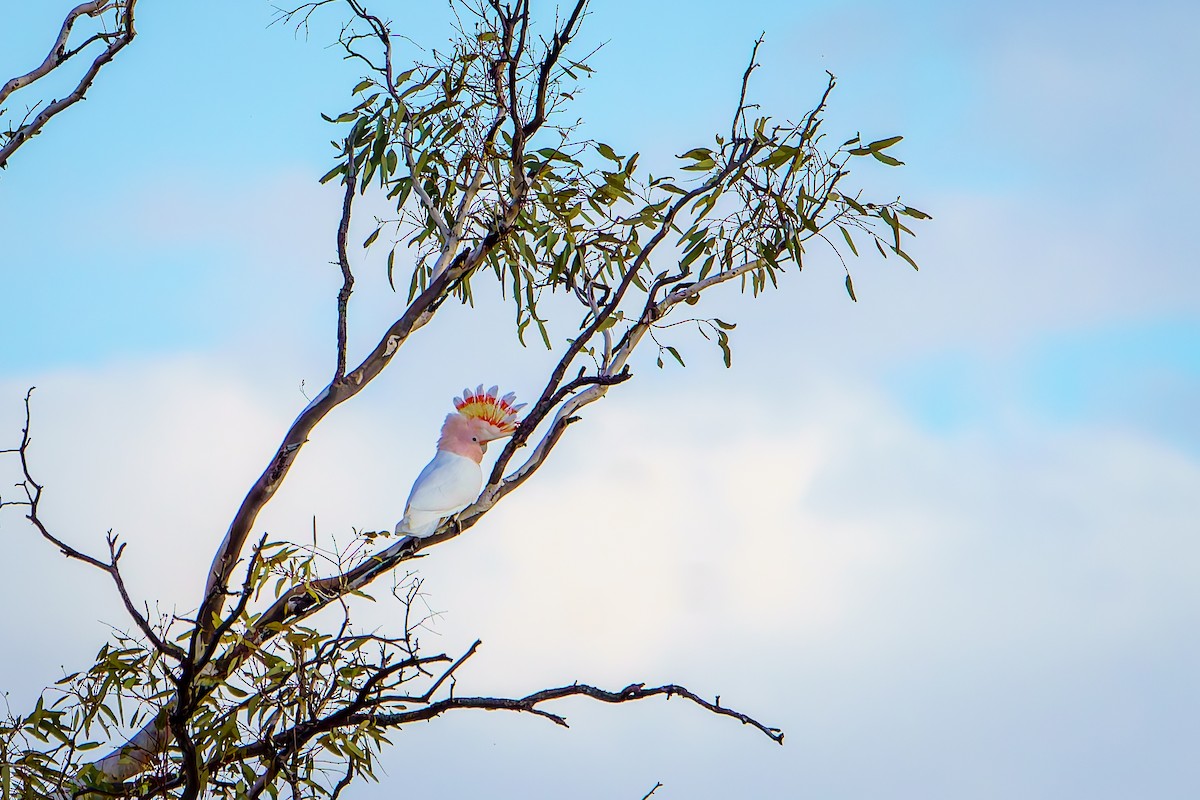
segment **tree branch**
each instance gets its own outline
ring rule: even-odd
[[[337,256],[343,278],[343,284],[337,296],[338,319],[337,326],[337,363],[332,383],[340,381],[345,375],[347,355],[347,326],[348,302],[354,286],[354,279],[349,260],[347,241],[357,177],[353,144],[348,136],[346,142],[346,160],[345,191],[343,199],[342,213],[337,231]]]
[[[643,796],[642,800],[647,800],[655,794],[659,788],[660,788],[664,785],[660,782],[656,782],[656,784],[647,794]]]
[[[578,0],[567,20],[554,36],[550,47],[540,67],[534,109],[534,115],[523,127],[521,131],[523,138],[528,139],[541,127],[546,117],[546,99],[552,71],[563,50],[573,37],[587,4],[587,0]]]
[[[446,237],[437,264],[450,264],[445,270],[436,268],[428,285],[384,335],[374,350],[359,366],[340,380],[331,382],[301,413],[293,423],[271,462],[244,499],[213,562],[197,619],[205,626],[224,592],[229,573],[259,512],[267,503],[283,480],[310,432],[328,412],[359,392],[383,369],[412,332],[426,324],[450,288],[484,262],[495,247],[510,234],[528,191],[528,184],[522,184],[516,194],[500,209],[492,229],[470,249],[454,253],[458,238],[442,218],[438,225]],[[586,2],[580,0],[567,24],[555,36],[556,45],[546,57],[551,65],[569,39]],[[355,13],[379,26],[373,29],[389,54],[390,42],[386,27],[352,2]],[[543,92],[539,97],[539,104],[545,104]],[[413,177],[414,192],[420,183]]]
[[[30,120],[7,132],[7,139],[0,147],[0,169],[6,167],[8,160],[17,149],[34,136],[56,115],[84,98],[102,67],[112,61],[135,37],[134,13],[137,0],[92,0],[77,6],[67,14],[57,39],[42,63],[26,74],[12,78],[0,90],[0,105],[16,91],[32,84],[48,75],[84,48],[71,51],[66,49],[71,30],[79,17],[84,15],[95,17],[111,9],[117,11],[117,31],[89,39],[109,39],[108,46],[98,54],[72,91],[62,98],[51,102]]]
[[[683,698],[715,714],[732,718],[761,732],[773,741],[782,745],[784,738],[783,730],[766,725],[751,716],[721,705],[719,695],[713,702],[709,702],[682,686],[671,684],[648,688],[643,684],[632,684],[619,691],[609,691],[586,684],[575,684],[539,691],[521,698],[471,697],[450,697],[413,710],[384,714],[359,713],[337,720],[321,720],[278,733],[274,738],[281,746],[289,740],[306,739],[335,728],[368,722],[384,727],[399,727],[413,722],[430,720],[452,710],[467,709],[496,710],[530,713],[542,716],[563,727],[569,727],[564,717],[539,708],[543,704],[569,697],[584,697],[610,704],[620,704],[662,695]],[[265,751],[262,742],[239,748],[232,760],[239,760],[260,755]]]

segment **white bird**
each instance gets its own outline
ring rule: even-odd
[[[498,387],[493,386],[485,393],[481,384],[475,391],[465,390],[462,397],[454,400],[456,412],[448,415],[443,425],[434,458],[423,469],[414,483],[408,498],[404,515],[395,528],[395,534],[422,537],[431,536],[443,521],[464,509],[478,498],[483,482],[481,463],[488,442],[511,435],[517,428],[516,415],[525,404],[514,405],[515,395],[511,393],[497,398]]]

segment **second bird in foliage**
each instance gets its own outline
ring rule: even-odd
[[[414,483],[407,501],[404,517],[396,524],[395,534],[426,538],[435,532],[441,522],[462,510],[478,498],[483,480],[481,464],[488,442],[511,435],[517,428],[516,415],[525,404],[514,405],[515,395],[510,393],[498,398],[498,387],[493,386],[485,393],[481,384],[475,391],[465,390],[462,397],[454,400],[456,412],[448,415],[443,425],[434,458],[423,469]]]

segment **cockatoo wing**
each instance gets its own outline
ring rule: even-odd
[[[442,520],[458,512],[477,499],[482,486],[482,468],[470,458],[439,450],[432,461],[427,464],[414,483],[407,502],[404,518],[397,524],[396,533],[422,537],[431,535]]]

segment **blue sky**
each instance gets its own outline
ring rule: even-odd
[[[555,466],[482,526],[421,566],[444,617],[434,641],[450,650],[484,639],[471,691],[521,691],[564,681],[676,680],[757,713],[789,731],[784,749],[672,703],[601,709],[569,704],[570,733],[536,720],[488,716],[441,721],[406,732],[386,762],[391,778],[352,797],[456,796],[640,797],[660,780],[659,798],[763,796],[934,798],[1194,797],[1200,789],[1200,646],[1194,632],[1200,620],[1200,287],[1188,208],[1200,171],[1188,148],[1200,137],[1200,62],[1192,43],[1200,14],[1191,3],[741,2],[596,2],[579,48],[604,42],[578,106],[590,134],[663,167],[725,126],[753,38],[766,31],[756,94],[769,114],[805,112],[829,70],[839,75],[827,122],[831,136],[903,134],[901,171],[861,167],[855,179],[934,214],[914,243],[920,274],[893,259],[852,264],[859,303],[847,300],[837,260],[816,261],[756,302],[731,293],[712,299],[714,314],[739,322],[730,372],[700,341],[682,340],[688,370],[641,368],[636,382],[592,411]],[[273,26],[267,3],[144,3],[137,42],[100,79],[86,102],[68,111],[0,173],[0,264],[7,310],[0,327],[0,429],[16,435],[24,387],[38,385],[39,456],[61,526],[82,545],[115,528],[129,540],[131,579],[142,596],[187,609],[230,513],[286,426],[331,367],[337,189],[315,183],[328,167],[330,129],[318,114],[343,110],[357,77],[317,27],[307,39]],[[261,525],[280,537],[307,531],[314,513],[333,531],[395,517],[452,391],[484,380],[532,392],[545,356],[510,344],[482,354],[460,333],[469,324],[503,324],[508,312],[485,300],[474,317],[455,309],[412,344],[368,396],[327,423]],[[94,651],[119,612],[104,585],[55,557],[10,515],[0,528],[24,568],[0,593],[9,608],[54,579],[92,591],[97,610],[82,614],[64,595],[39,593],[40,615],[0,617],[4,637],[32,648],[27,663],[0,667],[13,705]],[[0,77],[35,64],[68,2],[8,8],[0,39]],[[351,342],[362,350],[400,306],[383,281],[383,252],[361,255]],[[415,40],[437,45],[446,37],[443,6],[389,6]],[[620,496],[628,513],[580,521],[577,510]],[[696,409],[695,396],[726,404],[719,425]],[[409,758],[433,768],[411,775]]]

